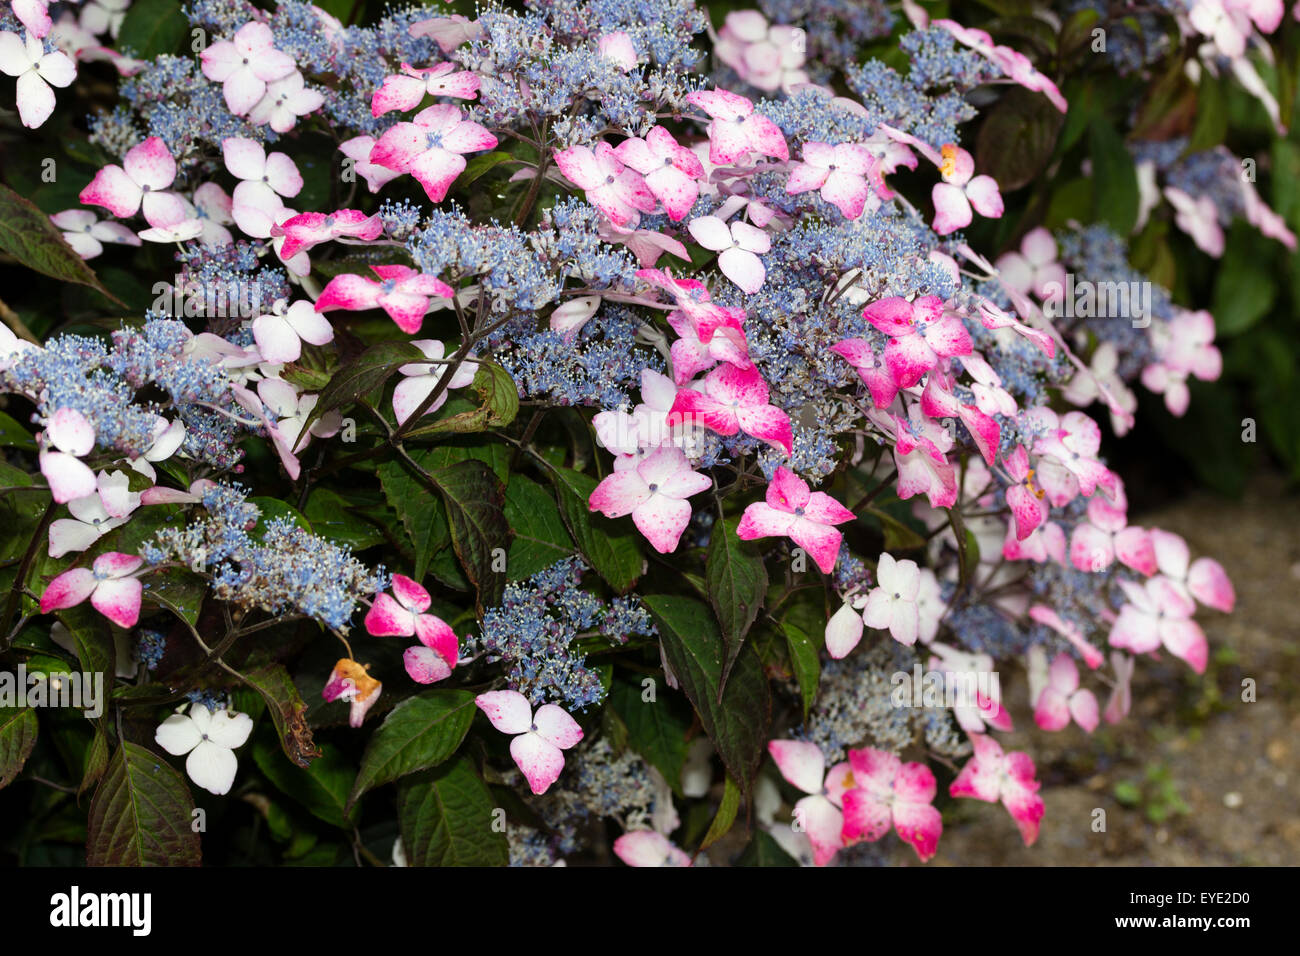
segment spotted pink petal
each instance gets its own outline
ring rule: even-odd
[[[459,658],[459,645],[458,640],[451,627],[438,616],[430,614],[419,614],[415,620],[415,635],[423,645],[434,650],[447,661],[453,667]]]
[[[406,649],[403,654],[404,667],[411,679],[421,684],[432,684],[445,679],[452,674],[453,668],[444,657],[432,648],[423,646],[414,646]]]
[[[529,732],[532,724],[532,709],[527,699],[520,692],[509,690],[486,692],[477,696],[475,703],[498,731],[507,734],[524,734]]]
[[[536,728],[535,732],[545,741],[562,750],[574,747],[584,736],[583,731],[571,715],[555,704],[545,704],[539,708],[533,716],[532,725]]]
[[[564,767],[564,758],[562,750],[536,733],[526,733],[514,738],[510,745],[510,752],[516,764],[527,780],[532,791],[536,796],[544,793],[558,778]]]
[[[1235,592],[1232,584],[1220,563],[1208,557],[1202,557],[1193,562],[1188,573],[1187,580],[1188,589],[1196,599],[1206,606],[1228,613],[1232,611],[1235,605]]]

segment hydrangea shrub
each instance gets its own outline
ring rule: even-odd
[[[0,12],[0,68],[34,155],[11,154],[0,199],[0,243],[49,299],[42,311],[1,309],[4,661],[50,679],[102,676],[102,693],[79,710],[6,703],[0,727],[0,780],[45,809],[53,779],[63,831],[84,832],[89,863],[555,864],[615,858],[631,866],[702,864],[730,830],[748,833],[745,865],[870,863],[904,842],[921,862],[943,853],[944,812],[961,799],[1002,805],[1011,821],[981,814],[989,839],[1035,841],[1047,819],[1033,757],[998,742],[1018,722],[1073,735],[1126,719],[1134,670],[1159,657],[1205,672],[1204,614],[1232,612],[1235,592],[1221,565],[1171,532],[1130,522],[1126,486],[1102,448],[1136,426],[1140,392],[1182,417],[1195,384],[1221,375],[1214,317],[1194,298],[1160,283],[1172,231],[1219,257],[1230,222],[1292,250],[1296,239],[1213,133],[1171,106],[1155,113],[1136,91],[1233,82],[1281,125],[1284,110],[1252,55],[1289,15],[1279,2],[1164,1],[1123,19],[1102,4],[1071,2],[1028,10],[1019,41],[983,30],[984,8],[821,0],[712,11],[686,0],[532,0],[520,6],[373,8],[373,4],[221,0],[16,3]],[[1087,70],[1130,76],[1129,100],[1097,101]],[[43,134],[60,142],[56,172],[42,179]],[[1003,707],[1004,689],[1024,682],[1031,710]],[[146,815],[126,811],[122,795],[146,794]]]

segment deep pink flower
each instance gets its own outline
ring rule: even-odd
[[[378,214],[368,216],[358,210],[343,209],[330,213],[311,212],[298,214],[282,221],[271,229],[271,236],[284,236],[284,241],[279,251],[280,258],[286,262],[302,251],[309,250],[319,244],[342,237],[356,238],[369,241],[378,237],[383,230],[383,223]]]
[[[951,357],[970,354],[973,348],[970,336],[960,318],[944,309],[943,302],[937,296],[925,295],[911,301],[896,296],[878,300],[864,308],[863,315],[876,329],[891,337],[885,348],[885,363],[899,388],[907,388],[917,383],[923,375],[936,365],[940,357]]]
[[[402,73],[385,77],[381,86],[373,95],[371,105],[372,115],[377,117],[394,110],[409,111],[419,105],[425,95],[454,97],[469,100],[475,99],[481,84],[480,76],[468,71],[455,72],[458,65],[449,61],[429,68],[417,69],[406,63],[401,64]]]
[[[451,627],[436,615],[426,613],[431,603],[431,596],[417,581],[396,573],[392,580],[392,596],[386,593],[378,594],[364,620],[367,632],[375,636],[416,636],[422,645],[409,648],[404,652],[404,666],[413,680],[423,684],[433,683],[448,677],[455,667],[459,656],[458,640]]]
[[[361,727],[366,714],[377,701],[382,690],[382,683],[368,675],[366,666],[347,658],[337,661],[322,692],[322,698],[328,702],[342,700],[350,704],[349,723],[352,728]]]
[[[849,338],[832,345],[829,350],[843,358],[857,371],[859,376],[866,385],[875,407],[885,410],[894,400],[898,391],[898,386],[893,375],[888,369],[882,356],[877,355],[865,338]]]
[[[333,277],[322,291],[316,303],[316,310],[322,312],[338,308],[355,311],[377,308],[383,309],[403,331],[413,334],[419,331],[431,297],[452,298],[455,294],[452,288],[437,278],[420,273],[414,269],[403,265],[371,266],[379,278],[379,282],[356,274],[343,274]]]
[[[902,840],[912,845],[921,861],[925,862],[934,857],[942,831],[942,817],[932,804],[937,791],[936,779],[928,766],[918,762],[903,763],[896,755],[872,748],[848,751],[854,785],[843,793],[843,838],[845,846],[864,841],[875,842],[893,827]]]
[[[987,734],[974,734],[969,737],[975,754],[963,767],[950,786],[950,795],[954,797],[969,797],[991,803],[1001,801],[1016,822],[1026,846],[1033,845],[1038,835],[1040,822],[1045,812],[1045,805],[1039,793],[1040,783],[1036,780],[1033,760],[1023,752],[1004,753],[997,741]]]
[[[824,573],[829,574],[834,568],[843,535],[833,526],[854,520],[854,514],[824,492],[811,492],[808,484],[787,468],[780,466],[766,489],[765,501],[750,503],[742,515],[736,535],[743,540],[780,536],[788,537],[808,553]]]
[[[702,425],[724,436],[734,435],[741,431],[781,449],[788,455],[792,453],[792,426],[787,412],[768,403],[769,387],[756,368],[742,369],[723,363],[705,375],[703,392],[688,388],[679,389],[667,423],[673,425],[688,419],[692,423]]]

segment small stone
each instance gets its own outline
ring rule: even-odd
[[[1225,794],[1223,798],[1224,806],[1230,809],[1238,809],[1243,805],[1244,801],[1242,795],[1238,792],[1233,791]]]
[[[1284,741],[1280,739],[1274,739],[1267,744],[1266,753],[1269,760],[1275,764],[1281,764],[1285,758],[1287,751],[1287,747]]]

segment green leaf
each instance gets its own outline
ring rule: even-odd
[[[734,824],[740,805],[740,789],[731,776],[727,775],[723,794],[718,811],[703,839],[699,848],[701,852],[716,842],[728,833]]]
[[[976,143],[976,165],[981,171],[995,177],[1003,194],[1026,186],[1038,177],[1052,156],[1065,117],[1045,96],[1017,86],[1009,89],[989,112],[980,128]]]
[[[8,415],[0,412],[0,447],[10,447],[25,451],[36,451],[36,442],[30,430]]]
[[[689,598],[669,595],[649,595],[642,599],[656,623],[669,665],[693,706],[729,773],[736,779],[744,794],[748,794],[764,752],[771,707],[770,690],[759,658],[750,645],[745,645],[720,696],[724,651],[722,638],[706,604]]]
[[[1093,168],[1095,218],[1107,222],[1122,236],[1129,235],[1135,223],[1138,209],[1139,195],[1135,164],[1123,140],[1109,121],[1099,116],[1093,118],[1089,131],[1089,145]]]
[[[1227,98],[1221,81],[1203,70],[1198,87],[1195,124],[1183,155],[1185,156],[1214,148],[1223,142],[1228,130]]]
[[[0,706],[0,788],[5,787],[14,780],[22,769],[36,742],[39,728],[37,716],[32,708],[22,707]]]
[[[562,516],[582,556],[615,591],[621,594],[629,591],[643,572],[645,560],[642,555],[639,540],[630,521],[617,522],[591,512],[588,505],[589,498],[597,483],[593,478],[568,468],[551,466],[548,471],[557,492],[557,499]]]
[[[1214,318],[1218,335],[1225,337],[1237,335],[1256,325],[1272,308],[1277,294],[1274,271],[1269,264],[1269,250],[1264,247],[1267,241],[1259,238],[1243,219],[1234,223],[1227,236],[1226,248],[1218,269],[1210,308]]]
[[[479,611],[499,603],[506,581],[505,566],[497,559],[507,557],[511,531],[503,511],[505,488],[500,480],[485,463],[477,459],[470,459],[433,473],[433,478],[443,498],[451,530],[452,545],[477,593]]]
[[[924,537],[892,514],[874,506],[869,506],[866,511],[881,522],[884,534],[885,550],[891,552],[913,550],[925,547],[926,541]]]
[[[260,736],[254,740],[253,757],[258,767],[275,786],[314,815],[329,825],[348,830],[355,826],[360,816],[360,803],[354,804],[348,809],[347,798],[354,779],[352,764],[340,751],[328,744],[321,745],[321,753],[306,769],[302,769],[285,760],[277,747],[266,736]]]
[[[755,543],[737,538],[739,518],[733,517],[714,523],[706,558],[705,580],[709,599],[719,622],[726,651],[721,677],[721,692],[744,642],[745,637],[763,603],[768,584],[767,571]]]
[[[91,744],[87,749],[85,757],[82,781],[77,790],[78,797],[101,779],[108,766],[110,755],[110,746],[107,736],[101,727],[97,727],[94,734]]]
[[[608,694],[609,703],[626,727],[629,746],[659,771],[674,791],[681,794],[681,771],[688,752],[687,734],[692,724],[690,712],[678,697],[656,694],[654,700],[646,700],[641,685],[620,678],[613,681]]]
[[[414,553],[414,578],[421,581],[427,572],[433,556],[451,543],[450,530],[443,504],[401,461],[385,462],[377,468],[377,473],[386,498],[400,519]]]
[[[144,597],[169,610],[194,626],[197,622],[206,590],[206,585],[203,579],[184,569],[173,568],[147,576],[145,580]]]
[[[318,487],[312,489],[305,508],[305,516],[316,532],[332,540],[358,551],[383,543],[384,537],[374,526],[358,515],[352,508],[352,501],[326,488]]]
[[[68,244],[62,234],[36,206],[7,187],[0,184],[0,250],[14,256],[22,265],[55,279],[87,286],[119,305],[125,307],[122,302],[106,290],[94,273]]]
[[[396,706],[370,738],[361,761],[361,766],[347,801],[349,808],[368,790],[406,775],[438,765],[454,754],[468,731],[475,713],[474,694],[460,690],[435,690],[406,699]]]
[[[467,758],[460,757],[437,770],[406,779],[398,786],[398,817],[402,841],[409,866],[504,866],[510,861],[505,829],[497,824],[496,803]]]
[[[526,578],[574,553],[574,544],[566,528],[554,498],[543,487],[521,475],[511,477],[505,493],[504,512],[507,523],[514,532],[507,558],[507,578],[512,581]]]
[[[137,744],[124,742],[114,755],[92,798],[89,811],[86,863],[90,866],[198,866],[201,856],[199,835],[192,829],[193,800],[185,780],[164,758]]]
[[[351,362],[337,370],[327,386],[321,391],[317,402],[303,427],[301,434],[306,435],[311,425],[325,413],[350,406],[362,397],[382,387],[400,366],[427,359],[416,346],[404,341],[385,341],[373,345]]]
[[[800,688],[805,720],[818,692],[820,676],[820,643],[815,641],[808,633],[787,618],[780,623],[786,639],[791,665]]]
[[[456,181],[456,188],[464,188],[497,166],[515,159],[509,152],[495,151],[489,153],[477,155],[468,161],[464,170]]]
[[[799,863],[782,849],[773,837],[764,830],[755,830],[753,839],[734,864],[741,867],[798,867]]]
[[[314,743],[312,733],[306,719],[307,706],[288,672],[279,663],[269,662],[240,672],[266,703],[286,757],[300,768],[307,768],[321,753]]]
[[[116,649],[111,628],[106,619],[87,604],[60,610],[57,615],[72,637],[81,668],[86,674],[103,674],[103,691],[106,696],[112,692],[116,673]]]
[[[180,52],[183,42],[189,34],[189,23],[174,0],[134,0],[123,19],[117,38],[117,44],[120,49],[132,49],[138,58],[149,60],[161,54],[174,54]]]

